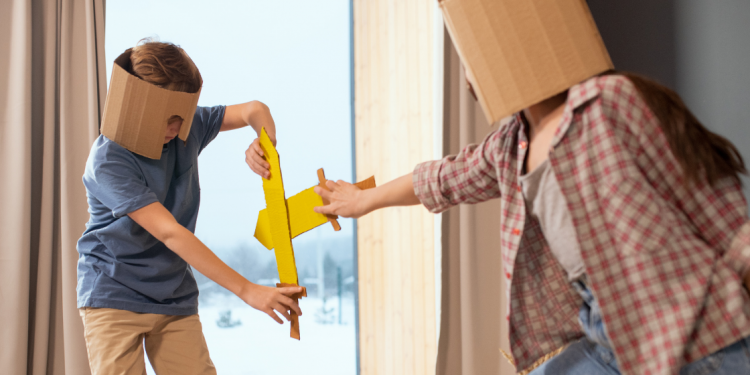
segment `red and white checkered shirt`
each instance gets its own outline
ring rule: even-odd
[[[728,177],[712,187],[705,183],[689,192],[683,185],[682,169],[672,153],[657,120],[632,83],[626,77],[610,75],[592,78],[571,88],[562,119],[549,151],[549,159],[573,220],[591,288],[600,305],[607,331],[622,374],[677,374],[681,367],[750,335],[750,299],[740,277],[750,266],[750,225],[747,214],[747,205],[739,184]],[[440,212],[460,203],[474,203],[500,198],[501,246],[504,272],[508,280],[510,341],[518,369],[525,369],[542,356],[584,335],[577,319],[582,300],[572,288],[562,267],[551,253],[539,223],[527,213],[518,180],[529,144],[520,116],[516,115],[478,145],[468,145],[457,155],[417,165],[413,174],[414,189],[421,202],[432,212]]]

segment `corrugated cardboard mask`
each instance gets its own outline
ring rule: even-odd
[[[598,31],[585,0],[439,0],[445,22],[461,59],[469,73],[474,77],[473,88],[489,122],[492,123],[559,93],[580,82],[614,67]]]
[[[196,93],[189,93],[167,90],[142,80],[132,74],[132,67],[130,57],[132,49],[128,49],[115,60],[113,68],[101,126],[101,133],[128,150],[140,155],[153,159],[157,159],[161,157],[163,143],[169,119],[173,116],[180,116],[183,120],[178,137],[186,143],[197,106],[200,90]]]

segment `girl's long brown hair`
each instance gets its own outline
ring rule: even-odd
[[[633,83],[652,112],[656,116],[667,139],[671,150],[683,169],[685,186],[699,186],[702,182],[706,181],[712,186],[721,179],[731,177],[741,184],[740,174],[747,174],[747,170],[740,153],[729,140],[707,129],[692,113],[687,107],[676,92],[648,78],[630,72],[610,71],[604,74],[615,74],[625,76]]]

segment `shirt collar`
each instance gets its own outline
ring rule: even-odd
[[[563,114],[557,130],[551,142],[550,151],[561,141],[569,128],[575,111],[600,95],[600,90],[597,77],[593,77],[589,79],[573,86],[569,89]],[[517,132],[520,152],[519,159],[519,171],[522,169],[523,161],[528,141],[526,130],[525,119],[520,111],[508,117],[500,120],[500,127],[515,123],[518,127]]]
[[[580,107],[586,104],[593,99],[599,96],[600,90],[597,77],[594,77],[573,86],[568,90],[568,94],[566,104],[560,124],[551,142],[551,147],[555,147],[560,142],[572,123],[574,112]]]

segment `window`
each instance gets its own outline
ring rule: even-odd
[[[206,106],[260,100],[269,106],[275,119],[287,198],[317,183],[316,169],[323,167],[328,178],[352,181],[350,4],[347,0],[318,2],[304,1],[225,1],[207,2],[174,0],[154,2],[136,1],[107,2],[106,57],[109,75],[114,58],[146,36],[181,45],[200,68],[204,83],[199,105]],[[280,326],[263,313],[252,309],[230,293],[196,272],[200,290],[200,316],[211,356],[220,374],[266,374],[289,373],[324,374],[353,374],[357,372],[356,313],[356,294],[353,220],[340,220],[342,231],[334,232],[328,223],[293,240],[300,284],[307,287],[309,297],[302,299],[301,342],[289,338],[289,325]],[[196,235],[229,265],[253,282],[273,285],[278,277],[274,254],[261,246],[253,236],[258,212],[265,207],[261,179],[244,164],[244,152],[256,136],[250,127],[220,134],[204,151],[199,159],[202,199]]]

